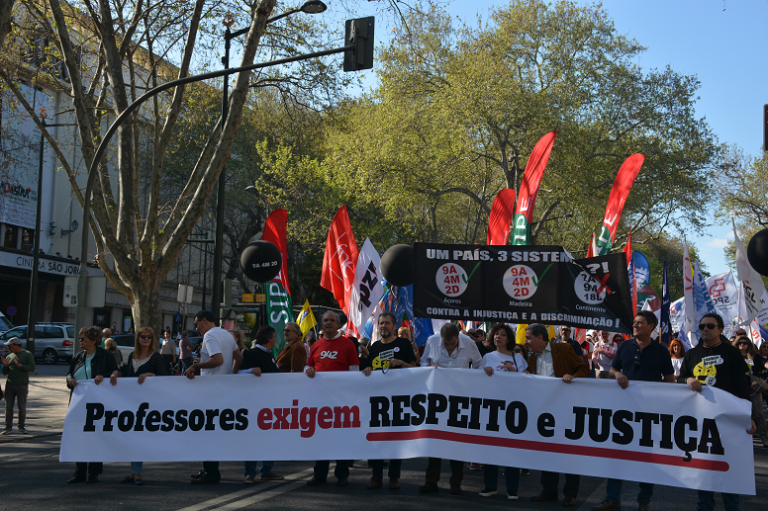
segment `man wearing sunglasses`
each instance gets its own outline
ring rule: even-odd
[[[722,340],[721,335],[724,328],[724,321],[718,314],[706,313],[699,323],[700,343],[686,353],[681,366],[679,381],[684,382],[695,392],[702,392],[703,385],[719,388],[743,399],[750,400],[750,386],[749,369],[739,349]],[[699,490],[698,511],[711,511],[715,506],[714,492]],[[738,510],[739,502],[739,495],[722,493],[724,507],[729,510]],[[751,429],[746,432],[751,435],[756,431],[755,422],[752,418]],[[741,328],[737,331],[745,331]]]
[[[668,349],[658,342],[652,342],[651,335],[659,320],[651,311],[638,311],[633,323],[633,330],[634,338],[620,344],[617,350],[610,369],[610,377],[615,378],[621,389],[627,389],[630,380],[674,383],[674,370]],[[593,507],[593,511],[621,511],[620,497],[623,480],[607,479],[607,497],[601,505]],[[653,484],[640,482],[637,500],[639,507],[639,511],[650,511],[649,503],[653,493]]]

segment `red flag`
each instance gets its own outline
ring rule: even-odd
[[[615,179],[606,209],[600,235],[597,241],[598,246],[600,250],[599,255],[605,255],[609,254],[614,240],[623,208],[629,193],[642,165],[644,161],[644,155],[637,153],[627,158],[622,165]]]
[[[631,285],[632,286],[631,290],[633,306],[633,313],[637,313],[637,300],[638,298],[637,281],[635,274],[633,255],[632,243],[631,236],[631,229],[628,236],[627,244],[624,250],[626,254],[627,260],[629,262],[629,266],[628,270],[630,271]]]
[[[281,283],[284,290],[290,294],[287,267],[287,211],[284,209],[277,209],[269,215],[264,225],[262,239],[271,242],[280,250],[282,258],[282,266],[280,272],[273,280]]]
[[[533,218],[533,211],[538,191],[552,148],[557,132],[552,131],[541,138],[534,148],[527,162],[519,192],[517,206],[515,213],[515,224],[512,245],[528,245],[530,241],[530,229]]]
[[[329,230],[322,269],[321,286],[332,292],[340,307],[347,314],[348,312],[348,303],[351,288],[354,282],[355,271],[359,253],[350,222],[346,205],[343,205],[338,211],[334,217]]]
[[[499,192],[494,200],[489,218],[489,222],[486,245],[507,245],[510,226],[514,210],[515,200],[515,191],[509,188],[505,188]]]

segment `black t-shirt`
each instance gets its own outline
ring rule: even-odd
[[[243,354],[243,361],[239,370],[253,369],[257,367],[260,368],[262,373],[268,373],[279,372],[279,368],[271,352],[266,352],[256,345],[251,350],[246,350]]]
[[[751,374],[757,376],[761,378],[765,378],[766,374],[766,370],[764,366],[766,359],[759,355],[755,355],[753,360],[749,360],[743,357],[748,366],[751,371]]]
[[[386,344],[380,341],[375,343],[369,347],[369,355],[364,363],[366,367],[370,367],[375,370],[384,367],[389,368],[388,359],[395,358],[407,363],[415,363],[416,359],[412,345],[410,341],[404,338],[397,337],[391,342]]]
[[[621,343],[618,348],[611,367],[620,371],[630,380],[661,382],[665,375],[674,374],[670,353],[661,343],[652,342],[641,350],[635,338]],[[639,364],[634,363],[639,352]]]
[[[483,342],[484,341],[475,341],[475,343],[480,353],[481,358],[482,357],[489,353],[493,351],[495,351],[495,349],[491,349],[487,348]]]
[[[701,343],[686,352],[680,371],[679,382],[684,383],[690,377],[695,377],[704,385],[710,385],[728,392],[742,399],[750,399],[750,386],[749,367],[745,361],[739,349],[726,342],[721,341],[719,345],[711,348],[706,347]]]

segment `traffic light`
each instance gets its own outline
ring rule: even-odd
[[[344,56],[343,72],[371,69],[373,67],[374,31],[374,17],[368,17],[359,19],[347,20],[345,26],[345,46],[354,45],[354,49],[345,51]]]
[[[764,141],[763,150],[768,152],[768,103],[764,107],[764,118],[763,123],[764,137]]]

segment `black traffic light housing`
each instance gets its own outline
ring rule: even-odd
[[[763,113],[764,115],[763,125],[764,135],[764,141],[763,150],[768,152],[768,104],[765,104]]]
[[[373,66],[374,34],[374,17],[368,17],[359,19],[347,20],[345,26],[345,46],[354,45],[354,49],[345,51],[344,56],[343,72],[371,69]]]

